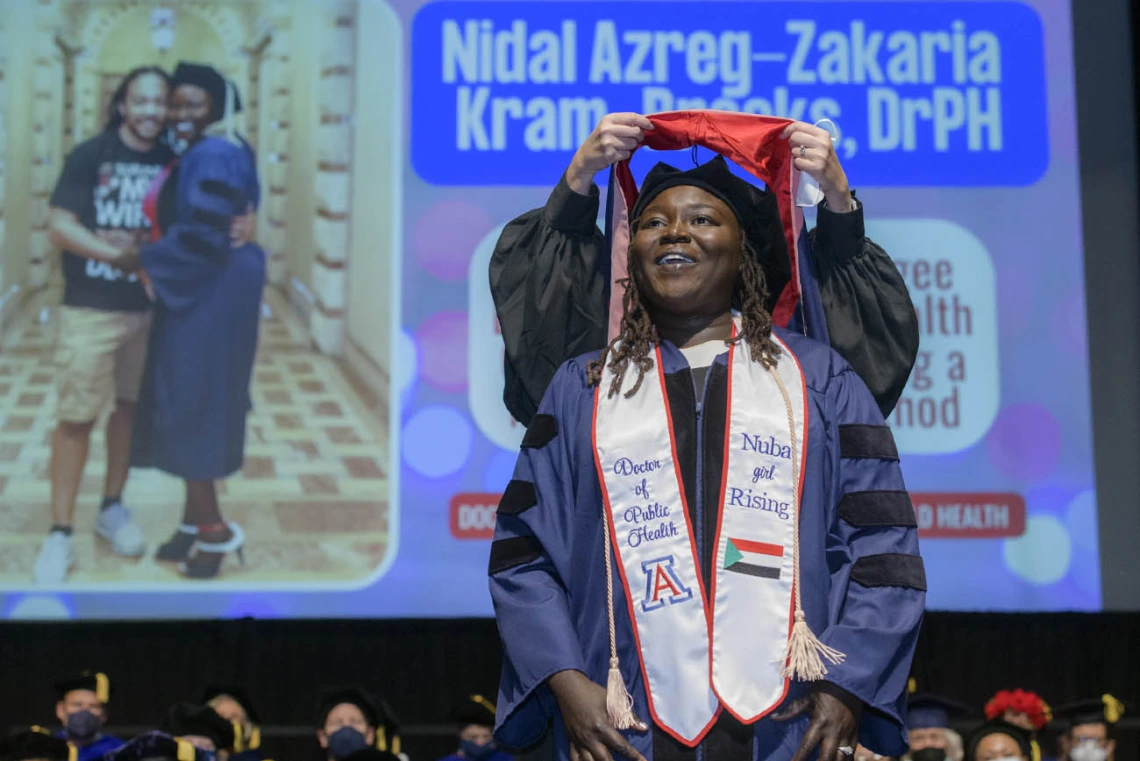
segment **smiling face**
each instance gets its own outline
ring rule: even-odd
[[[213,117],[214,105],[210,95],[204,88],[189,84],[181,84],[175,89],[171,99],[170,118],[177,139],[190,143],[196,142],[208,126],[214,121]]]
[[[653,312],[664,312],[677,317],[716,317],[729,313],[741,263],[742,233],[735,214],[722,200],[698,187],[683,184],[662,191],[642,211],[631,246],[631,266],[637,268],[639,286]]]

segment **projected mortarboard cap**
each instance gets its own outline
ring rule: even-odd
[[[987,737],[994,734],[1003,734],[1013,739],[1017,744],[1024,758],[1033,758],[1034,754],[1033,742],[1030,733],[1022,728],[999,719],[994,719],[985,723],[971,735],[969,739],[965,758],[970,759],[976,758],[976,750],[979,744]]]
[[[475,725],[493,727],[495,723],[496,711],[494,704],[481,695],[472,695],[456,707],[452,714],[452,721],[461,727]]]
[[[252,701],[244,690],[235,685],[211,684],[204,689],[200,703],[204,705],[210,705],[215,701],[221,698],[229,698],[239,704],[244,711],[250,726],[247,728],[237,724],[238,735],[235,739],[235,749],[239,752],[247,750],[255,750],[260,747],[260,725],[261,721]]]
[[[206,759],[206,754],[198,750],[187,741],[159,731],[152,731],[136,737],[121,747],[103,756],[103,761],[148,761],[152,759],[175,759],[179,761],[198,761]]]
[[[94,692],[97,700],[104,704],[108,704],[110,696],[110,683],[108,677],[100,672],[92,672],[84,671],[78,675],[57,681],[54,686],[59,699],[63,700],[67,693],[78,690],[84,690]]]
[[[379,750],[399,754],[401,744],[398,732],[399,723],[393,712],[382,700],[378,700],[357,684],[325,688],[321,692],[318,699],[317,726],[324,727],[331,712],[339,705],[348,704],[356,706],[362,713],[368,725],[375,729],[376,737],[375,747]]]
[[[45,730],[38,727],[16,733],[0,741],[0,761],[74,761],[77,754],[75,746],[50,734]]]
[[[237,731],[235,724],[222,718],[211,707],[180,703],[171,707],[160,729],[169,735],[180,738],[193,737],[202,737],[210,739],[218,750],[229,750],[234,748]]]
[[[968,716],[971,712],[970,708],[956,701],[941,696],[928,693],[917,693],[910,696],[908,700],[908,707],[907,728],[910,730],[936,728],[950,728],[951,721]]]
[[[1069,728],[1092,724],[1098,724],[1115,725],[1127,711],[1126,705],[1111,695],[1106,694],[1101,697],[1068,703],[1054,708],[1054,715]]]

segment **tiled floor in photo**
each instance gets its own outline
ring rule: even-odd
[[[219,580],[243,584],[363,580],[381,563],[388,545],[388,439],[386,415],[379,415],[346,376],[339,362],[314,350],[306,330],[277,292],[267,290],[253,384],[253,399],[243,471],[219,485],[223,514],[246,529],[245,566],[228,557]],[[55,407],[55,371],[52,362],[58,299],[45,295],[27,309],[0,343],[0,587],[29,584],[36,553],[50,526],[48,468]],[[182,481],[154,470],[132,470],[124,498],[150,543],[147,556],[138,560],[118,558],[91,531],[103,492],[105,452],[100,424],[93,436],[76,512],[75,539],[79,562],[69,581],[83,585],[180,581],[174,566],[152,560],[153,548],[166,539],[179,521],[184,497]]]

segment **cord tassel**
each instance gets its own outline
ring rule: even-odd
[[[607,587],[607,607],[610,653],[610,667],[608,672],[606,690],[606,704],[608,717],[612,726],[619,730],[634,728],[639,725],[633,712],[633,700],[626,687],[620,669],[616,646],[616,633],[614,612],[612,554],[610,533],[608,526],[603,526],[606,581]]]
[[[800,544],[799,540],[800,496],[798,488],[793,486],[794,515],[793,521],[793,580],[795,612],[793,625],[784,654],[782,675],[786,678],[802,681],[818,681],[828,673],[824,659],[836,666],[845,660],[845,654],[822,643],[809,628],[803,611],[800,589]],[[790,395],[774,364],[768,367],[780,390],[785,402],[789,425],[793,485],[798,484],[800,463],[799,448],[796,436],[796,425]]]

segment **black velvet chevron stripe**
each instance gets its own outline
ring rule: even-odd
[[[500,500],[497,511],[500,514],[517,516],[534,506],[537,502],[536,490],[532,482],[514,479],[510,481]]]
[[[915,555],[891,553],[865,556],[857,559],[853,566],[850,579],[863,587],[900,587],[913,589],[926,592],[927,584],[922,557]]]
[[[839,516],[850,525],[858,527],[917,527],[916,516],[907,491],[883,491],[870,491],[848,492],[842,499],[839,506]]]
[[[488,574],[493,575],[534,560],[542,554],[542,545],[536,537],[530,536],[520,536],[492,541],[489,563]]]
[[[522,448],[538,449],[543,447],[558,435],[558,426],[557,421],[553,416],[546,414],[537,414],[532,419],[521,444]]]
[[[890,428],[886,426],[852,424],[839,426],[840,450],[841,457],[847,458],[864,459],[874,458],[892,460],[898,460],[898,452]]]
[[[246,201],[245,195],[241,190],[221,181],[212,179],[204,179],[198,184],[201,191],[208,194],[220,197],[228,201],[236,208],[244,210],[245,201]]]

